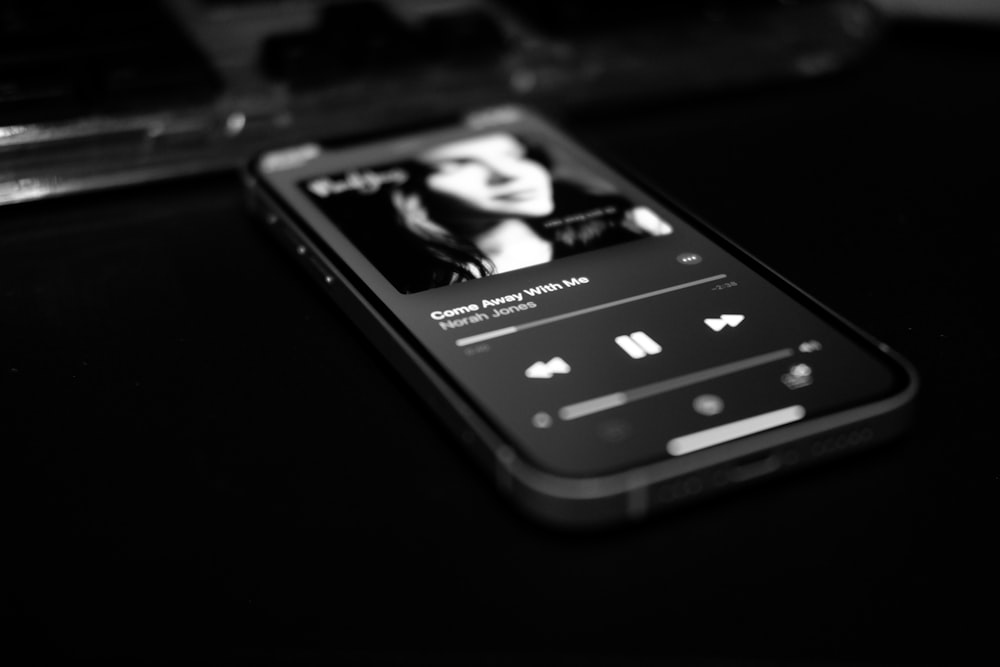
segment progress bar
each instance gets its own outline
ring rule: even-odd
[[[726,278],[726,274],[719,274],[713,276],[640,294],[625,298],[549,317],[536,320],[523,324],[494,330],[455,340],[456,345],[460,347],[512,334],[528,329],[546,325],[590,313],[661,295],[667,293],[677,291]]]
[[[772,428],[800,420],[805,416],[805,409],[800,405],[794,405],[788,407],[733,422],[671,439],[666,446],[668,453],[675,456],[679,456]]]
[[[795,352],[790,348],[782,349],[665,380],[571,404],[558,409],[558,416],[564,421],[569,421],[614,408],[656,395],[666,393],[680,388],[745,370],[790,357]]]

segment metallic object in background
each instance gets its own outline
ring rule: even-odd
[[[936,20],[977,23],[988,22],[1000,22],[1000,4],[994,0],[873,0],[873,3],[890,17],[923,20]]]
[[[769,83],[810,78],[840,70],[864,55],[881,33],[880,15],[866,0],[689,0],[677,3],[498,0],[417,0],[388,2],[316,0],[164,0],[160,3],[122,3],[106,0],[67,4],[52,0],[14,0],[0,16],[0,204],[16,202],[236,167],[261,147],[318,135],[345,136],[401,121],[454,113],[470,107],[519,99],[556,114],[582,107],[737,90]]]

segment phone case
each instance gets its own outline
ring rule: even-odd
[[[909,420],[919,381],[912,366],[884,344],[877,342],[807,295],[680,206],[633,176],[628,176],[695,225],[713,235],[713,239],[770,282],[795,292],[837,325],[866,339],[907,375],[904,389],[887,398],[827,415],[810,418],[681,456],[605,475],[580,478],[557,474],[533,464],[484,416],[479,408],[445,375],[432,357],[402,328],[350,270],[330,256],[300,224],[297,213],[277,196],[257,173],[255,160],[245,172],[249,208],[364,332],[380,354],[384,355],[495,481],[496,486],[532,517],[560,527],[594,527],[638,519],[662,508],[677,506],[761,479],[779,476],[846,453],[891,440],[904,430]]]

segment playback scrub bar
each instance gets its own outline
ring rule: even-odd
[[[460,338],[455,341],[456,345],[460,347],[500,337],[579,316],[661,295],[720,280],[726,278],[726,274],[720,274],[652,291],[580,309],[561,314],[532,321],[520,325],[501,328],[471,336]]]
[[[614,408],[620,407],[626,404],[695,384],[784,359],[793,355],[792,348],[786,348],[763,354],[634,388],[601,396],[564,406],[558,410],[558,416],[564,421],[569,421]]]

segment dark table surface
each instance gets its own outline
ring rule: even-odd
[[[995,653],[1000,462],[992,421],[997,399],[996,288],[1000,136],[1000,29],[914,26],[893,30],[870,59],[850,71],[807,84],[568,116],[563,119],[579,136],[664,188],[793,281],[912,360],[924,380],[915,425],[906,436],[880,449],[620,529],[581,535],[547,531],[517,515],[378,352],[244,213],[238,177],[229,173],[0,209],[0,317],[5,566],[0,582],[5,654],[128,662],[249,660],[381,664],[955,664]]]

